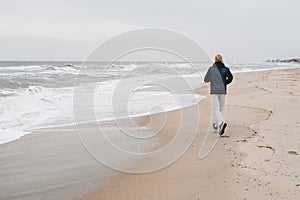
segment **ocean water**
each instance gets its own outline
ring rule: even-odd
[[[205,85],[203,81],[203,76],[210,65],[209,63],[154,63],[132,62],[120,62],[116,63],[94,62],[85,63],[77,62],[55,62],[1,61],[0,66],[0,145],[20,138],[35,129],[47,126],[56,126],[75,123],[73,110],[76,106],[81,108],[82,113],[81,117],[76,119],[77,124],[95,120],[108,120],[116,118],[139,116],[172,110],[193,105],[205,98],[199,95],[193,94],[191,90]],[[245,72],[278,68],[290,68],[299,67],[299,65],[286,63],[262,63],[228,64],[233,72]],[[85,103],[87,95],[92,98],[93,105]],[[84,111],[89,110],[92,105],[93,116]],[[77,87],[81,88],[80,93],[75,92]],[[76,94],[76,100],[73,99]]]

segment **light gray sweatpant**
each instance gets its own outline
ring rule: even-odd
[[[225,116],[225,96],[227,95],[221,94],[211,94],[212,105],[214,116],[213,120],[215,121],[213,122],[219,126],[224,122]]]

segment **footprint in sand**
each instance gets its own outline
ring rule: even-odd
[[[299,153],[295,151],[288,151],[289,154],[295,155],[299,155]]]
[[[256,147],[260,148],[264,148],[269,149],[275,152],[275,149],[271,146],[260,145]]]

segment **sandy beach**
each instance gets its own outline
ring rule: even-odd
[[[244,73],[236,73],[234,81],[230,86],[226,106],[227,112],[226,119],[228,126],[225,135],[220,138],[211,152],[204,159],[199,159],[200,148],[207,134],[215,134],[210,132],[210,98],[205,99],[197,105],[178,110],[151,116],[151,124],[148,117],[140,118],[137,121],[140,126],[150,128],[160,122],[161,118],[167,116],[166,124],[159,132],[160,139],[152,149],[158,149],[171,141],[181,121],[185,120],[187,125],[180,131],[190,133],[188,124],[192,121],[188,114],[200,109],[200,119],[199,128],[196,136],[191,145],[181,158],[172,164],[162,169],[150,173],[134,174],[118,172],[102,165],[90,156],[79,140],[75,126],[57,127],[38,130],[15,141],[0,145],[0,199],[86,199],[90,200],[121,199],[152,199],[176,200],[187,199],[203,200],[210,199],[298,199],[300,194],[300,119],[298,115],[300,107],[299,101],[300,91],[300,69],[282,69]],[[79,125],[90,133],[97,130],[97,123]],[[208,88],[204,87],[194,91],[197,93],[209,97]],[[113,126],[112,122],[99,123],[105,128]],[[147,165],[147,161],[140,160],[138,166]],[[183,112],[187,117],[181,118]]]
[[[300,137],[299,133],[300,127],[299,109],[300,81],[300,69],[285,69],[235,74],[235,81],[230,87],[227,102],[227,121],[229,125],[225,135],[221,137],[214,149],[206,158],[199,160],[198,155],[200,146],[207,132],[209,119],[202,118],[201,127],[190,149],[176,162],[167,168],[152,173],[133,175],[135,174],[124,174],[111,183],[91,194],[86,197],[91,200],[102,199],[198,199],[290,199],[298,199],[300,194]],[[198,105],[204,114],[210,112],[210,99],[208,98]],[[177,124],[176,117],[180,111],[169,112],[167,126]],[[208,88],[201,88],[195,92],[208,96]]]

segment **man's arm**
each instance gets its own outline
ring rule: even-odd
[[[228,69],[226,75],[226,85],[231,83],[233,79],[233,76],[229,68],[226,69]]]
[[[211,81],[211,74],[210,70],[211,72],[210,68],[209,68],[205,76],[204,81],[206,83]]]

